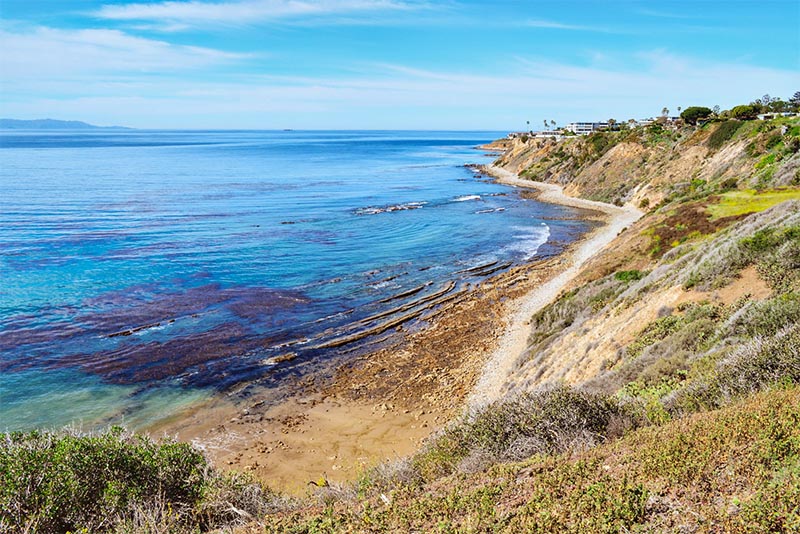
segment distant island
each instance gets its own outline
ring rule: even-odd
[[[0,129],[48,129],[69,130],[78,129],[82,130],[89,129],[131,129],[126,127],[116,126],[105,127],[93,125],[79,121],[66,121],[51,119],[45,119],[23,120],[3,118],[0,121]]]

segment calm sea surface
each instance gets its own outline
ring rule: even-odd
[[[245,384],[273,385],[328,361],[347,357],[359,332],[373,332],[372,340],[386,334],[381,326],[512,264],[555,253],[589,228],[571,209],[522,199],[516,190],[489,182],[462,165],[490,160],[474,146],[502,136],[499,132],[394,132],[98,131],[0,131],[0,431],[80,423],[86,425],[121,421],[133,427],[144,425],[215,393],[235,390]]]

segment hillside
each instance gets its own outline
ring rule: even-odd
[[[434,438],[415,457],[367,474],[357,487],[323,491],[323,503],[269,518],[267,530],[294,532],[384,531],[499,532],[617,532],[637,529],[650,532],[791,532],[800,527],[800,411],[800,200],[800,119],[727,121],[670,130],[657,126],[554,141],[526,138],[499,141],[490,146],[505,151],[495,164],[525,177],[561,185],[574,196],[636,206],[648,212],[589,263],[563,295],[533,316],[527,350],[516,360],[500,400],[467,413]]]
[[[798,149],[800,134],[797,118],[784,118],[767,121],[748,121],[728,120],[708,123],[700,127],[662,125],[655,123],[646,127],[594,133],[586,137],[572,137],[559,141],[522,137],[494,145],[506,151],[496,164],[524,177],[563,185],[567,193],[575,196],[618,204],[629,203],[653,208],[663,202],[673,202],[694,197],[706,197],[714,191],[800,185],[800,155]]]
[[[800,209],[800,118],[759,121],[719,121],[696,127],[646,127],[554,141],[529,138],[499,140],[491,146],[504,152],[494,165],[528,178],[560,185],[573,196],[640,208],[645,214],[590,260],[557,299],[532,315],[526,350],[514,358],[498,400],[473,407],[430,438],[416,454],[372,468],[351,484],[330,484],[324,477],[312,483],[306,499],[281,498],[255,482],[205,475],[168,514],[163,500],[132,519],[121,519],[119,532],[146,523],[148,532],[191,531],[241,523],[240,532],[791,532],[800,530]],[[24,509],[19,501],[6,496],[0,516]],[[191,468],[207,473],[210,468],[195,458]],[[112,495],[107,506],[118,514],[120,501]],[[19,466],[0,453],[0,464]],[[29,447],[41,447],[37,436]]]
[[[4,118],[0,120],[0,129],[29,130],[81,130],[104,129],[129,129],[124,127],[116,126],[105,127],[97,126],[80,121],[67,121],[51,119],[44,119],[24,120]]]

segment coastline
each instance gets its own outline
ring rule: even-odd
[[[488,165],[483,169],[502,183],[518,187],[535,189],[540,192],[537,198],[542,201],[603,212],[607,217],[605,224],[578,241],[576,248],[565,255],[564,270],[520,299],[511,315],[505,334],[487,362],[482,374],[467,402],[468,407],[477,408],[500,397],[504,386],[514,367],[518,358],[525,350],[530,329],[530,317],[554,300],[595,254],[599,253],[621,232],[635,222],[644,214],[632,206],[619,207],[610,204],[567,196],[561,187],[555,184],[522,179],[514,173],[493,165]]]
[[[609,242],[636,214],[631,210],[562,195],[559,186],[523,180],[506,171],[489,165],[484,171],[506,185],[537,189],[541,201],[584,209],[586,219],[603,221],[603,225],[581,237],[556,256],[520,265],[471,287],[454,300],[440,306],[424,328],[397,336],[398,341],[355,359],[336,370],[323,384],[305,380],[290,394],[279,399],[269,390],[239,402],[224,398],[215,399],[171,421],[150,429],[151,434],[169,434],[202,447],[219,468],[250,472],[274,488],[299,495],[308,491],[308,484],[323,479],[332,483],[353,480],[364,468],[413,454],[427,437],[465,410],[496,398],[506,377],[526,345],[529,317],[556,296],[593,254]]]

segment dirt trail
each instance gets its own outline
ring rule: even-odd
[[[476,408],[497,399],[513,371],[515,362],[526,348],[530,329],[530,317],[554,300],[572,279],[576,277],[587,261],[609,244],[622,231],[638,220],[643,214],[640,210],[628,205],[621,207],[600,202],[566,196],[559,185],[522,179],[510,171],[494,166],[486,166],[485,170],[503,184],[540,190],[539,201],[601,211],[608,216],[606,224],[596,230],[571,253],[563,255],[563,270],[557,275],[520,298],[514,305],[515,309],[508,317],[508,325],[496,348],[487,361],[482,374],[468,400],[468,407]]]

